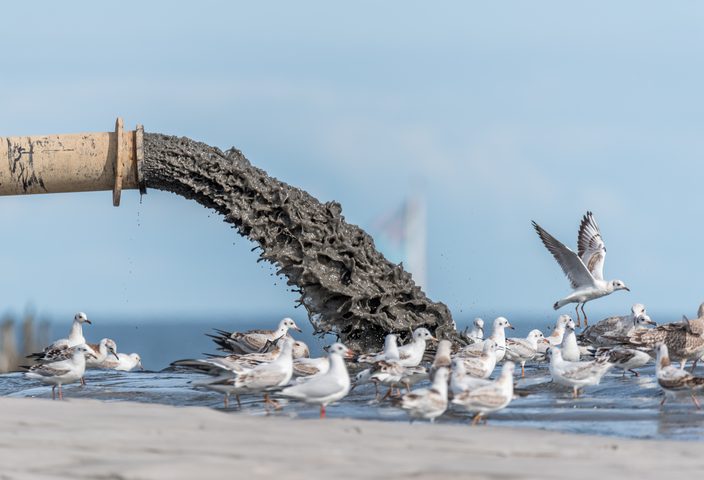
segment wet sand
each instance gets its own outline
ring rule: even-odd
[[[39,399],[1,398],[0,403],[0,479],[86,478],[144,479],[269,478],[512,478],[571,479],[624,476],[655,478],[696,475],[704,469],[700,443],[620,439],[501,427],[389,422],[351,419],[294,419],[275,416],[265,417],[223,412],[201,407],[182,407],[75,399],[62,402]]]

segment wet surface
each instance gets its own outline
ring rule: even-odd
[[[505,410],[489,415],[489,424],[624,437],[693,440],[704,440],[704,412],[697,410],[688,396],[668,401],[664,408],[660,407],[661,394],[655,380],[653,367],[642,369],[641,377],[621,376],[620,370],[609,373],[599,386],[588,387],[580,398],[573,399],[570,390],[550,382],[549,373],[545,365],[527,369],[527,379],[517,380],[517,391],[521,394]],[[216,393],[192,388],[190,382],[204,377],[199,374],[168,371],[156,372],[120,372],[95,370],[87,372],[87,386],[71,385],[64,388],[65,398],[88,398],[106,401],[131,401],[182,406],[203,406],[223,410],[222,396]],[[328,408],[328,416],[395,421],[408,421],[407,414],[387,401],[381,404],[375,401],[374,386],[366,385],[356,389],[344,400]],[[51,397],[50,388],[25,378],[19,373],[0,375],[0,395],[12,397]],[[283,408],[270,414],[308,418],[318,417],[317,407],[279,399]],[[232,407],[226,410],[229,415],[267,415],[259,396],[242,396],[242,410]],[[436,421],[443,423],[469,424],[470,415],[452,408]]]

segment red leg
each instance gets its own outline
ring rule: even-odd
[[[60,383],[58,386],[59,398],[59,400],[63,400],[62,390],[62,386]]]
[[[588,325],[588,321],[586,313],[584,310],[584,303],[582,303],[581,308],[582,314],[583,312],[584,322],[584,327],[586,328]]]
[[[52,386],[52,400],[55,400],[55,393],[56,385]]]
[[[579,304],[576,304],[575,310],[577,318],[577,327],[580,327],[581,323],[579,312]]]
[[[326,409],[325,405],[321,404],[320,409],[320,417],[321,419],[326,418]]]

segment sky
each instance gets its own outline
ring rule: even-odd
[[[593,210],[608,248],[605,277],[622,279],[632,290],[592,302],[586,309],[596,315],[628,312],[631,303],[642,302],[652,311],[692,315],[703,298],[699,273],[704,260],[701,185],[704,174],[704,96],[704,5],[691,1],[671,3],[639,1],[609,2],[354,2],[181,2],[46,2],[11,2],[2,8],[0,83],[0,136],[112,130],[118,114],[129,128],[141,122],[147,131],[187,136],[222,148],[237,147],[257,166],[285,182],[303,188],[322,201],[340,201],[346,220],[374,233],[375,220],[418,191],[428,200],[428,296],[449,305],[456,318],[519,312],[553,317],[552,303],[570,292],[568,283],[531,228],[532,219],[574,249],[580,217]],[[289,315],[296,297],[270,267],[257,262],[251,243],[235,234],[218,215],[175,195],[151,190],[141,201],[136,191],[123,191],[121,207],[112,208],[110,192],[0,198],[0,225],[4,225],[0,312],[22,312],[28,304],[52,316],[69,319],[77,309],[115,319],[145,316]]]

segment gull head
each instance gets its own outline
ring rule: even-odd
[[[423,327],[419,328],[417,328],[413,333],[413,339],[416,340],[437,340],[430,332],[429,330]]]
[[[473,324],[473,325],[479,329],[483,329],[484,327],[484,320],[481,318],[478,317],[474,319]]]
[[[483,353],[486,354],[493,353],[497,351],[498,347],[497,343],[494,341],[490,339],[489,339],[484,342],[483,349]]]
[[[626,286],[624,282],[620,280],[614,280],[610,282],[610,285],[613,291],[621,290],[625,290],[630,292],[630,289]]]
[[[568,322],[573,321],[571,317],[570,316],[566,314],[561,314],[558,318],[556,322],[556,330],[564,329]]]
[[[90,348],[86,345],[81,345],[75,346],[74,355],[83,355],[83,356],[96,359],[97,357],[91,348]]]
[[[644,327],[647,325],[655,326],[658,324],[650,318],[645,312],[643,312],[636,315],[633,322],[635,327]]]
[[[85,323],[92,324],[92,323],[84,312],[77,312],[74,317],[74,321],[79,323],[81,324]]]
[[[671,363],[669,357],[668,349],[665,343],[659,342],[655,345],[656,355],[656,365],[659,369],[670,365]]]
[[[113,339],[105,338],[100,341],[105,345],[105,346],[109,354],[112,354],[115,358],[119,360],[119,358],[117,354],[117,348],[116,343]]]
[[[338,355],[344,358],[354,358],[354,352],[342,343],[335,343],[330,346],[328,350],[329,354],[333,355]]]
[[[544,342],[548,342],[545,338],[543,333],[539,330],[535,329],[530,331],[527,337],[529,339],[534,339],[537,343]]]
[[[139,354],[135,353],[133,353],[129,355],[135,362],[137,368],[138,366],[140,370],[144,370],[144,368],[141,362],[141,358]]]
[[[494,329],[498,329],[500,328],[502,329],[509,328],[513,330],[515,329],[505,317],[497,317],[494,321],[493,325]]]
[[[304,342],[300,341],[293,341],[293,358],[310,358],[310,351],[308,346]]]
[[[573,331],[576,329],[576,325],[574,321],[570,318],[569,319],[565,324],[564,326],[566,330],[570,330]]]
[[[303,332],[302,331],[296,324],[294,320],[288,317],[284,318],[280,321],[279,328],[282,329],[286,330],[291,329],[295,330],[299,332]]]

